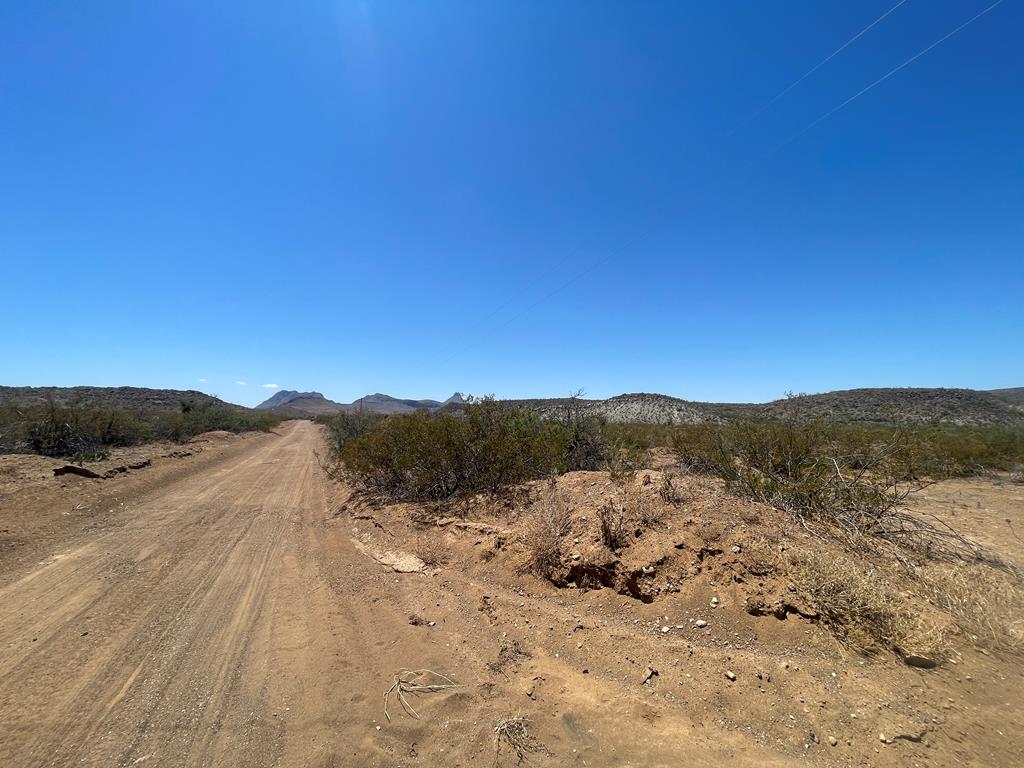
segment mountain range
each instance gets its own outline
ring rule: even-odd
[[[1024,387],[1006,389],[980,390],[945,388],[885,388],[855,389],[789,397],[766,403],[711,403],[685,400],[661,394],[641,393],[625,394],[606,399],[581,399],[575,404],[585,412],[615,422],[693,424],[751,418],[774,418],[890,424],[939,424],[1024,427]],[[178,411],[187,403],[194,407],[215,406],[243,408],[198,391],[123,387],[0,387],[0,407],[20,407],[44,405],[48,403],[146,411]],[[406,413],[421,410],[459,409],[465,401],[459,392],[444,401],[429,399],[402,399],[375,392],[351,403],[337,403],[316,392],[279,391],[256,408],[300,418],[357,410],[379,413]],[[509,401],[548,418],[558,418],[570,403],[568,398],[513,400]]]
[[[368,395],[349,403],[339,403],[328,399],[318,392],[302,392],[287,390],[282,390],[254,408],[261,410],[272,410],[283,415],[310,416],[324,415],[346,411],[359,411],[388,414],[412,412],[423,409],[435,411],[447,406],[459,406],[465,402],[461,393],[456,392],[444,402],[431,399],[402,399],[379,393]]]

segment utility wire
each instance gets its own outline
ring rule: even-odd
[[[997,0],[990,5],[948,33],[886,73],[865,87],[799,130],[758,160],[762,160],[777,152],[821,123],[857,99],[885,81],[912,63],[961,31],[1000,5],[1005,0]]]
[[[873,28],[909,0],[901,0],[880,16],[815,65],[796,80],[791,83],[773,97],[747,119],[742,125],[748,124],[767,110],[780,99],[834,58],[840,53]]]

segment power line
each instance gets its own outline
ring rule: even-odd
[[[765,155],[758,159],[761,160],[777,152],[821,123],[854,101],[938,46],[1001,4],[1005,0],[997,0],[990,5],[948,33],[897,66],[810,123],[792,135]]]
[[[839,54],[857,40],[877,25],[909,0],[901,0],[867,26],[861,30],[842,45],[816,64],[796,80],[791,83],[773,97],[747,119],[742,125],[746,125],[767,110],[775,103]]]

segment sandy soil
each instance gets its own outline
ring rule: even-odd
[[[779,584],[738,581],[728,551],[702,554],[692,543],[714,525],[723,537],[743,540],[744,511],[702,480],[685,489],[684,522],[672,521],[650,546],[678,535],[686,559],[701,563],[678,590],[650,594],[650,602],[609,589],[559,589],[515,567],[518,557],[507,530],[515,510],[471,508],[413,523],[408,508],[370,506],[321,473],[314,452],[323,448],[317,426],[293,421],[274,434],[212,440],[187,457],[154,452],[151,465],[103,480],[51,476],[54,463],[39,459],[0,460],[0,472],[23,460],[0,493],[0,766],[476,766],[496,763],[495,724],[504,717],[525,716],[541,750],[529,755],[530,765],[668,765],[1007,766],[1024,763],[1019,660],[978,652],[937,670],[915,670],[890,657],[860,658],[842,650],[822,628],[793,614],[785,620],[748,614],[744,601],[753,589],[776,590]],[[384,717],[383,694],[402,668],[437,670],[460,685],[411,698],[418,720],[390,701],[391,722]],[[395,573],[396,553],[436,561],[421,572]],[[597,474],[567,477],[598,500],[605,491]],[[518,762],[506,747],[496,760],[503,766]]]

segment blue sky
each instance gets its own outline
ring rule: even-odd
[[[131,385],[201,389],[247,405],[265,399],[270,383],[348,400],[373,391],[441,399],[454,391],[552,397],[583,387],[592,397],[653,390],[693,399],[759,401],[794,392],[868,386],[1023,386],[1024,316],[1024,4],[1008,0],[809,130],[803,128],[986,8],[992,0],[909,0],[764,111],[767,102],[897,2],[848,2],[302,2],[5,2],[0,12],[0,249],[3,283],[0,383],[16,385]]]

